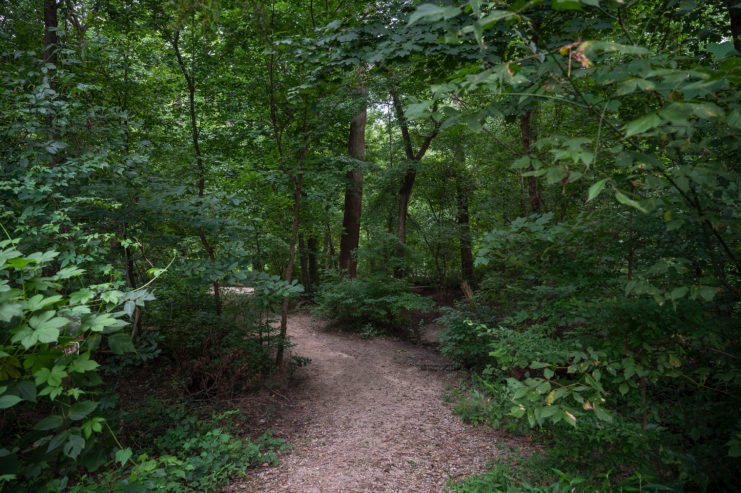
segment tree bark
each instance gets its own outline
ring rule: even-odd
[[[462,171],[457,172],[456,183],[457,215],[457,220],[459,231],[460,254],[461,260],[461,272],[463,280],[467,281],[471,287],[476,285],[476,284],[469,219],[468,195],[469,191],[464,181],[465,165],[465,155],[462,145],[456,148],[456,164]]]
[[[303,234],[299,234],[298,239],[300,263],[301,273],[301,281],[304,287],[307,294],[310,294],[312,291],[312,285],[309,273],[309,254],[306,246],[306,242]]]
[[[394,87],[392,87],[390,91],[395,114],[400,126],[406,159],[408,164],[407,169],[403,178],[397,195],[398,199],[397,222],[396,234],[398,239],[401,244],[406,244],[406,240],[408,208],[414,183],[416,178],[416,165],[424,156],[432,141],[438,134],[440,127],[440,123],[433,119],[433,130],[424,140],[416,154],[414,153],[410,134],[406,117],[404,113],[402,104]],[[397,269],[394,276],[398,278],[403,277],[402,269]]]
[[[521,119],[521,138],[524,154],[527,155],[530,153],[531,147],[537,140],[537,128],[535,122],[535,110],[527,110]],[[539,213],[543,205],[536,176],[527,176],[528,191],[530,202],[531,211],[534,213]],[[527,167],[527,171],[534,171],[533,165]]]
[[[57,61],[58,35],[57,36],[58,20],[58,7],[57,0],[44,0],[43,12],[44,14],[44,39],[43,58],[44,62],[56,65]]]
[[[309,277],[311,285],[314,287],[318,285],[318,264],[317,260],[318,254],[318,242],[316,236],[310,236],[307,241],[309,262]]]
[[[191,138],[196,159],[198,178],[197,182],[198,196],[197,206],[202,205],[204,195],[205,183],[205,173],[202,156],[199,144],[199,129],[197,123],[195,107],[195,93],[196,91],[194,77],[194,56],[191,61],[190,74],[183,60],[178,44],[180,32],[176,30],[174,36],[172,43],[177,59],[178,63],[187,85],[189,98],[189,109],[191,133]],[[203,247],[212,263],[215,262],[215,254],[214,249],[208,240],[203,226],[198,227],[198,235]],[[222,308],[219,281],[214,279],[213,284],[215,306],[217,315],[220,316],[222,312]]]
[[[741,39],[738,38],[741,36],[741,6],[736,6],[739,4],[739,0],[726,0],[726,4],[729,12],[731,33],[733,40],[734,48],[741,54]]]
[[[359,247],[360,229],[360,222],[362,210],[362,198],[363,176],[361,169],[357,167],[347,172],[348,187],[345,194],[343,225],[343,233],[341,237],[339,263],[341,271],[346,271],[349,278],[355,278],[357,274],[357,260],[353,258],[353,252]],[[353,158],[361,161],[365,159],[365,132],[367,117],[367,107],[364,101],[362,110],[351,119],[348,143],[348,154]],[[361,87],[359,91],[364,99],[368,93],[368,87]]]

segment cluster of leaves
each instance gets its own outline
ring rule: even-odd
[[[741,391],[732,326],[738,324],[731,299],[687,280],[686,297],[672,297],[669,285],[657,296],[670,301],[659,305],[652,297],[634,295],[631,282],[621,275],[622,261],[632,252],[635,270],[650,263],[657,248],[664,251],[666,259],[674,244],[652,236],[656,217],[632,221],[632,237],[642,239],[641,249],[615,239],[613,227],[585,219],[572,224],[551,224],[549,215],[532,220],[517,220],[507,228],[490,233],[480,251],[479,262],[495,269],[486,286],[497,294],[487,301],[499,311],[499,317],[485,316],[469,308],[449,312],[444,319],[450,330],[443,337],[445,352],[462,362],[479,364],[481,395],[470,398],[485,419],[499,426],[513,418],[526,419],[530,426],[548,431],[552,438],[551,455],[574,463],[575,456],[597,472],[629,467],[650,477],[672,469],[673,480],[702,487],[734,480],[736,416],[729,401]],[[479,295],[480,304],[492,293],[484,288]],[[460,409],[471,415],[471,405],[463,402]],[[652,278],[656,286],[669,279]]]
[[[368,326],[378,329],[399,328],[409,321],[405,317],[405,311],[429,311],[434,304],[431,300],[409,291],[409,286],[404,280],[383,276],[370,276],[351,279],[344,277],[322,284],[317,292],[315,299],[316,303],[315,312],[342,323],[353,329],[359,330],[365,326],[365,331],[369,332]]]
[[[95,412],[99,405],[95,388],[103,383],[98,371],[100,364],[93,359],[93,352],[105,344],[116,355],[134,350],[130,336],[123,332],[125,312],[117,310],[124,295],[109,284],[82,286],[78,279],[84,271],[74,265],[56,268],[59,252],[52,250],[24,255],[16,246],[19,240],[4,240],[0,245],[0,403],[4,448],[0,450],[2,469],[0,479],[11,487],[27,481],[36,482],[48,477],[53,466],[57,471],[76,467],[78,463],[88,466],[102,444],[97,436],[102,430],[106,420]],[[73,291],[75,283],[81,288]]]
[[[138,442],[138,455],[134,461],[132,448],[119,448],[105,469],[93,475],[86,476],[69,488],[71,492],[146,491],[217,491],[235,477],[243,474],[247,468],[266,463],[276,465],[278,461],[278,454],[286,448],[285,442],[266,433],[255,439],[241,438],[234,418],[239,412],[235,410],[214,414],[205,420],[192,409],[186,409],[184,405],[169,405],[149,399],[138,410],[122,415],[120,420],[130,440]]]

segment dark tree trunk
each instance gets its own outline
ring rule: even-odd
[[[532,146],[537,140],[537,128],[535,124],[535,110],[527,110],[521,119],[521,138],[524,154],[529,154]],[[533,213],[539,213],[542,209],[542,200],[540,193],[536,176],[527,176],[527,183],[531,209]],[[526,169],[533,172],[534,169],[532,165]]]
[[[739,6],[739,0],[726,0],[726,4],[729,12],[731,33],[733,40],[734,48],[741,54],[741,41],[739,38],[741,35],[741,6]]]
[[[300,261],[301,277],[301,281],[307,294],[312,293],[312,285],[309,273],[309,253],[306,246],[306,242],[303,234],[298,234],[298,240]]]
[[[410,134],[406,117],[404,113],[402,104],[393,86],[391,90],[392,101],[396,117],[400,125],[406,160],[408,164],[406,172],[402,180],[398,193],[397,225],[396,232],[398,240],[402,244],[406,243],[408,207],[416,177],[416,164],[423,158],[431,143],[438,133],[440,128],[440,123],[433,119],[433,129],[430,135],[426,136],[424,140],[416,154],[414,153]],[[398,268],[394,276],[398,278],[403,277],[403,272]]]
[[[476,284],[469,219],[468,196],[469,192],[468,188],[464,182],[465,178],[465,155],[462,147],[460,145],[456,150],[456,166],[460,167],[462,171],[457,174],[456,181],[457,217],[460,239],[461,272],[463,279],[473,286]]]
[[[312,286],[314,287],[318,285],[318,265],[317,261],[318,253],[318,242],[316,236],[310,236],[307,241],[309,261],[309,279]]]
[[[345,271],[351,279],[357,276],[357,263],[353,256],[353,251],[358,248],[360,235],[360,221],[362,209],[362,195],[363,175],[359,167],[347,172],[348,187],[345,193],[345,199],[343,223],[343,233],[341,237],[339,262],[340,270]],[[348,153],[352,158],[363,161],[365,157],[365,133],[367,114],[365,102],[361,111],[351,119],[348,143]],[[368,87],[361,87],[360,92],[364,99],[367,95]]]
[[[191,135],[196,160],[198,176],[197,184],[198,192],[198,206],[202,205],[202,200],[204,196],[205,182],[205,173],[202,156],[199,144],[199,129],[197,123],[195,105],[195,88],[193,58],[191,62],[190,74],[186,67],[180,52],[178,43],[180,32],[176,31],[172,42],[179,66],[187,84],[189,99],[189,107]],[[212,263],[215,262],[215,254],[213,246],[209,242],[203,227],[198,228],[198,235],[203,247]],[[215,306],[217,315],[221,316],[222,310],[219,281],[215,280],[213,284]]]
[[[50,63],[56,65],[57,61],[58,35],[57,36],[58,20],[58,5],[56,0],[44,0],[44,39],[43,58],[44,62]]]

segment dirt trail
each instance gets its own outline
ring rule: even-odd
[[[485,470],[486,463],[497,454],[507,439],[494,431],[463,424],[443,402],[442,392],[454,376],[439,370],[447,364],[434,350],[399,341],[380,338],[364,340],[355,335],[325,330],[324,323],[304,313],[297,313],[290,318],[288,332],[295,344],[294,354],[311,358],[312,364],[298,370],[289,391],[291,402],[270,425],[293,445],[293,452],[281,457],[280,466],[259,468],[250,472],[248,477],[226,489],[231,492],[293,492],[297,493],[364,492],[441,492],[449,478],[459,479]]]

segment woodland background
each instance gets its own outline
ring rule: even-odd
[[[0,486],[8,491],[84,491],[215,490],[251,465],[277,460],[283,441],[241,431],[239,414],[219,406],[219,397],[249,391],[270,375],[309,364],[299,355],[288,353],[287,313],[296,300],[313,300],[316,312],[371,337],[386,332],[419,336],[410,314],[441,309],[441,350],[473,375],[454,406],[464,419],[534,436],[547,449],[519,471],[494,464],[489,474],[450,486],[457,491],[737,490],[741,454],[740,249],[741,227],[741,10],[734,0],[517,0],[422,3],[413,1],[17,0],[0,5],[0,148],[3,154],[0,175]],[[154,398],[129,407],[128,385],[147,376]],[[253,286],[252,297],[231,297],[224,286]],[[434,286],[435,301],[410,291],[411,286]],[[473,291],[465,298],[458,289],[463,281]]]

